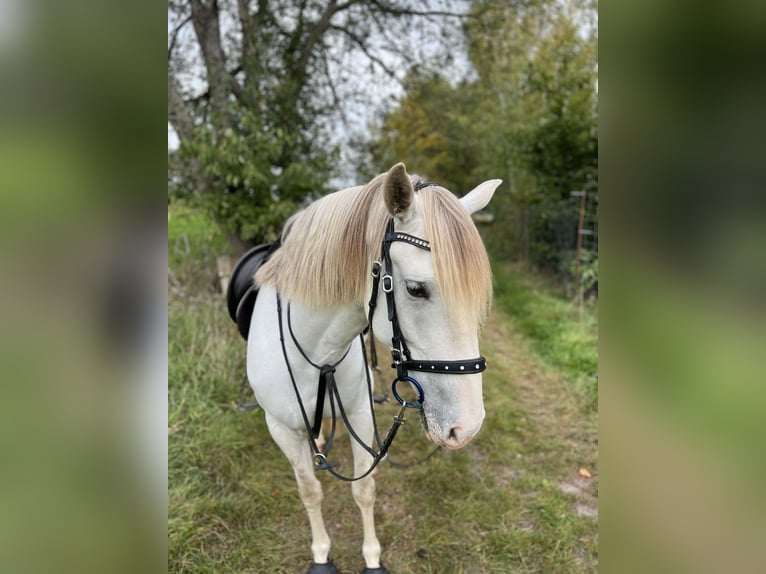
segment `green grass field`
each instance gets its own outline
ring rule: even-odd
[[[383,561],[392,574],[527,573],[566,573],[597,572],[598,560],[597,497],[598,489],[596,387],[596,317],[589,309],[581,321],[578,310],[514,266],[495,264],[496,298],[493,313],[482,334],[482,350],[490,365],[485,375],[486,422],[479,436],[461,451],[440,453],[421,466],[402,470],[384,464],[377,475],[376,519]],[[305,572],[311,560],[309,525],[297,493],[290,465],[270,438],[261,411],[238,412],[234,406],[245,364],[245,345],[228,316],[222,296],[216,292],[215,256],[227,247],[213,225],[194,213],[171,205],[169,213],[169,559],[168,572],[240,572],[276,574]],[[363,566],[361,521],[348,485],[322,475],[325,492],[324,515],[333,544],[331,554],[342,573],[359,572]],[[391,457],[411,462],[428,453],[431,448],[414,418],[404,426],[392,448]],[[345,436],[340,436],[337,455],[347,471],[351,463]],[[384,404],[377,416],[386,429],[395,407]],[[589,469],[592,479],[581,476],[580,468]]]

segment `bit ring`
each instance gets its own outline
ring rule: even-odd
[[[407,376],[399,376],[394,379],[392,383],[392,393],[399,404],[407,408],[421,409],[424,402],[424,392],[420,384],[414,378]],[[406,402],[397,392],[396,387],[398,382],[403,381],[408,382],[414,386],[418,393],[418,400],[414,403]]]

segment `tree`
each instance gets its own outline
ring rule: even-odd
[[[374,165],[388,165],[403,160],[410,170],[427,178],[438,178],[438,183],[456,193],[469,191],[476,183],[475,168],[481,163],[477,154],[476,127],[472,123],[474,118],[472,112],[478,98],[475,88],[470,82],[462,81],[454,87],[438,73],[420,71],[415,68],[405,82],[406,95],[395,109],[383,115],[380,124],[376,126],[368,147]]]
[[[386,0],[170,0],[169,19],[171,26],[168,53],[168,119],[180,139],[180,149],[169,164],[172,197],[188,200],[205,209],[224,227],[236,252],[273,238],[284,217],[306,199],[324,192],[338,152],[329,142],[334,122],[343,120],[344,103],[374,90],[381,77],[400,82],[416,51],[413,46],[424,41],[411,33],[421,27],[444,27],[447,20],[458,21],[462,14],[429,0],[390,1]],[[348,71],[360,59],[370,64],[373,81],[362,83]]]
[[[597,140],[596,77],[597,42],[595,22],[595,4],[588,0],[563,3],[553,0],[480,0],[473,5],[477,19],[467,21],[465,29],[471,57],[491,105],[487,108],[496,121],[483,123],[489,128],[485,139],[501,152],[496,155],[496,167],[504,170],[512,192],[507,203],[497,205],[514,224],[515,234],[510,238],[516,255],[564,275],[568,266],[568,257],[576,242],[577,213],[570,198],[570,192],[587,188],[591,194],[596,192]]]
[[[397,108],[383,117],[369,150],[374,159],[407,153],[420,170],[432,170],[441,182],[456,184],[455,191],[471,186],[460,179],[476,180],[497,177],[503,178],[505,191],[497,194],[492,206],[499,224],[492,226],[484,236],[495,255],[521,258],[566,277],[576,240],[577,206],[569,192],[586,188],[591,196],[597,192],[596,34],[593,23],[594,7],[589,1],[562,3],[557,0],[476,0],[464,22],[465,43],[478,78],[452,86],[441,76],[413,77]]]

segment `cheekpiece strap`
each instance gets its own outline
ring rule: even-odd
[[[430,244],[427,240],[401,232],[391,232],[384,235],[384,242],[391,243],[391,242],[400,241],[405,242],[427,251],[430,251]]]
[[[409,371],[429,372],[454,375],[479,373],[486,370],[486,360],[483,356],[473,359],[454,361],[436,361],[408,360],[403,363],[404,367]]]

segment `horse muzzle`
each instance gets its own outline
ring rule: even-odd
[[[450,450],[457,450],[462,448],[468,444],[478,433],[482,425],[484,417],[483,410],[478,420],[469,420],[460,419],[451,424],[442,426],[435,418],[427,413],[425,415],[427,430],[426,435],[429,440],[435,444],[446,448]]]

